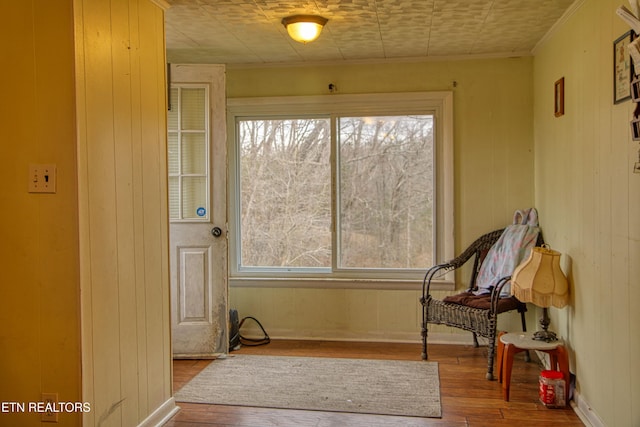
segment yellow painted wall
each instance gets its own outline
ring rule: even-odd
[[[635,108],[631,101],[613,105],[613,41],[630,29],[614,12],[622,2],[611,0],[585,0],[575,12],[536,53],[534,65],[534,87],[536,203],[545,222],[546,237],[553,247],[563,253],[562,266],[571,274],[572,306],[561,310],[552,309],[552,326],[567,339],[571,351],[572,369],[577,375],[578,401],[587,413],[606,426],[640,426],[640,367],[637,362],[640,351],[640,312],[637,307],[640,300],[640,175],[632,173],[634,162],[638,161],[639,143],[631,140],[629,121]],[[563,75],[565,79],[565,115],[559,118],[553,116],[553,83]]]
[[[0,8],[3,24],[0,28],[0,36],[2,95],[0,105],[0,158],[2,162],[0,173],[0,305],[0,402],[32,402],[40,400],[42,392],[57,392],[61,401],[81,401],[78,221],[76,166],[76,134],[74,116],[74,57],[72,0],[65,1],[1,2]],[[31,163],[53,163],[57,165],[57,192],[53,194],[31,194],[27,192],[28,168]],[[0,426],[40,426],[40,415],[36,413],[0,413]],[[58,425],[78,426],[81,419],[79,414],[61,414]]]
[[[57,393],[61,402],[87,402],[92,410],[83,418],[80,413],[60,414],[58,426],[135,426],[147,421],[151,425],[172,410],[171,388],[166,199],[165,71],[163,10],[151,1],[62,0],[58,1],[2,2],[0,13],[5,20],[0,32],[2,91],[0,157],[4,162],[0,172],[0,256],[3,274],[0,280],[0,402],[39,402],[42,392]],[[28,169],[30,164],[54,163],[57,167],[57,192],[53,194],[28,194]],[[0,426],[40,426],[40,414],[0,411]]]
[[[163,9],[150,0],[76,0],[74,4],[76,21],[76,67],[77,81],[80,273],[82,296],[82,359],[83,397],[92,403],[93,410],[83,417],[83,426],[137,426],[150,417],[161,417],[173,409],[171,367],[169,301],[166,132],[166,89]]]
[[[454,94],[455,206],[456,247],[458,252],[481,234],[507,225],[511,222],[514,210],[532,206],[534,197],[533,174],[533,128],[532,57],[521,58],[422,62],[259,68],[227,68],[227,97],[306,95],[329,94],[328,83],[336,85],[339,93],[403,92],[452,90]],[[230,292],[230,306],[238,309],[241,316],[252,315],[258,317],[272,336],[316,338],[418,341],[420,337],[421,307],[418,301],[420,290],[295,289],[279,288],[232,288]],[[456,330],[443,327],[429,327],[445,336],[429,335],[434,339],[470,339],[470,334],[454,338],[448,336]],[[520,330],[517,314],[500,323],[500,328]],[[467,284],[467,274],[460,278]]]

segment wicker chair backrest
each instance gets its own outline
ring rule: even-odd
[[[472,251],[472,254],[466,257],[468,260],[470,256],[474,256],[474,261],[472,273],[469,284],[468,291],[477,291],[477,277],[481,267],[490,249],[497,241],[504,230],[505,229],[499,229],[486,234],[482,236],[472,243],[462,255],[457,258],[464,258],[464,254],[468,251]]]

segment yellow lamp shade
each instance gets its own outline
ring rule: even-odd
[[[567,278],[562,271],[559,264],[561,254],[551,249],[547,246],[533,248],[528,258],[516,268],[512,276],[511,292],[522,302],[530,302],[540,307],[553,307],[561,308],[567,305],[569,300],[569,290]]]
[[[309,15],[297,15],[281,19],[282,23],[285,27],[290,37],[297,42],[304,43],[310,42],[318,38],[324,26],[328,20],[325,18],[319,16]]]

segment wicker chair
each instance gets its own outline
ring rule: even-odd
[[[422,358],[427,359],[427,324],[442,324],[473,332],[474,347],[478,347],[478,335],[488,339],[488,370],[485,378],[490,380],[494,379],[493,372],[497,323],[498,314],[509,311],[516,310],[521,314],[522,330],[526,331],[525,313],[527,309],[525,304],[513,297],[505,298],[499,298],[500,292],[511,277],[501,278],[494,286],[490,295],[483,298],[474,296],[471,292],[477,289],[476,280],[481,265],[488,251],[498,240],[505,229],[501,229],[485,234],[472,243],[462,254],[450,261],[430,268],[426,273],[423,283],[423,293],[420,299],[423,309],[422,336]],[[474,257],[472,274],[469,288],[467,292],[440,300],[434,299],[430,293],[430,286],[434,278],[462,266],[473,257]],[[540,235],[537,243],[541,242]]]

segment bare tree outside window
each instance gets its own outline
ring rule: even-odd
[[[390,269],[421,268],[431,263],[433,256],[434,148],[433,115],[411,116],[345,117],[338,119],[338,204],[338,268]],[[332,268],[331,197],[331,119],[304,119],[239,120],[238,125],[240,168],[241,265],[247,267],[311,268]]]
[[[352,117],[339,119],[340,175],[340,250],[339,263],[341,268],[420,268],[432,262],[433,242],[433,215],[434,183],[433,156],[434,152],[433,115],[419,116],[377,117]]]
[[[297,119],[293,120],[244,120],[239,122],[240,173],[241,191],[241,257],[243,266],[276,267],[331,267],[331,170],[330,159],[331,143],[329,119]]]

